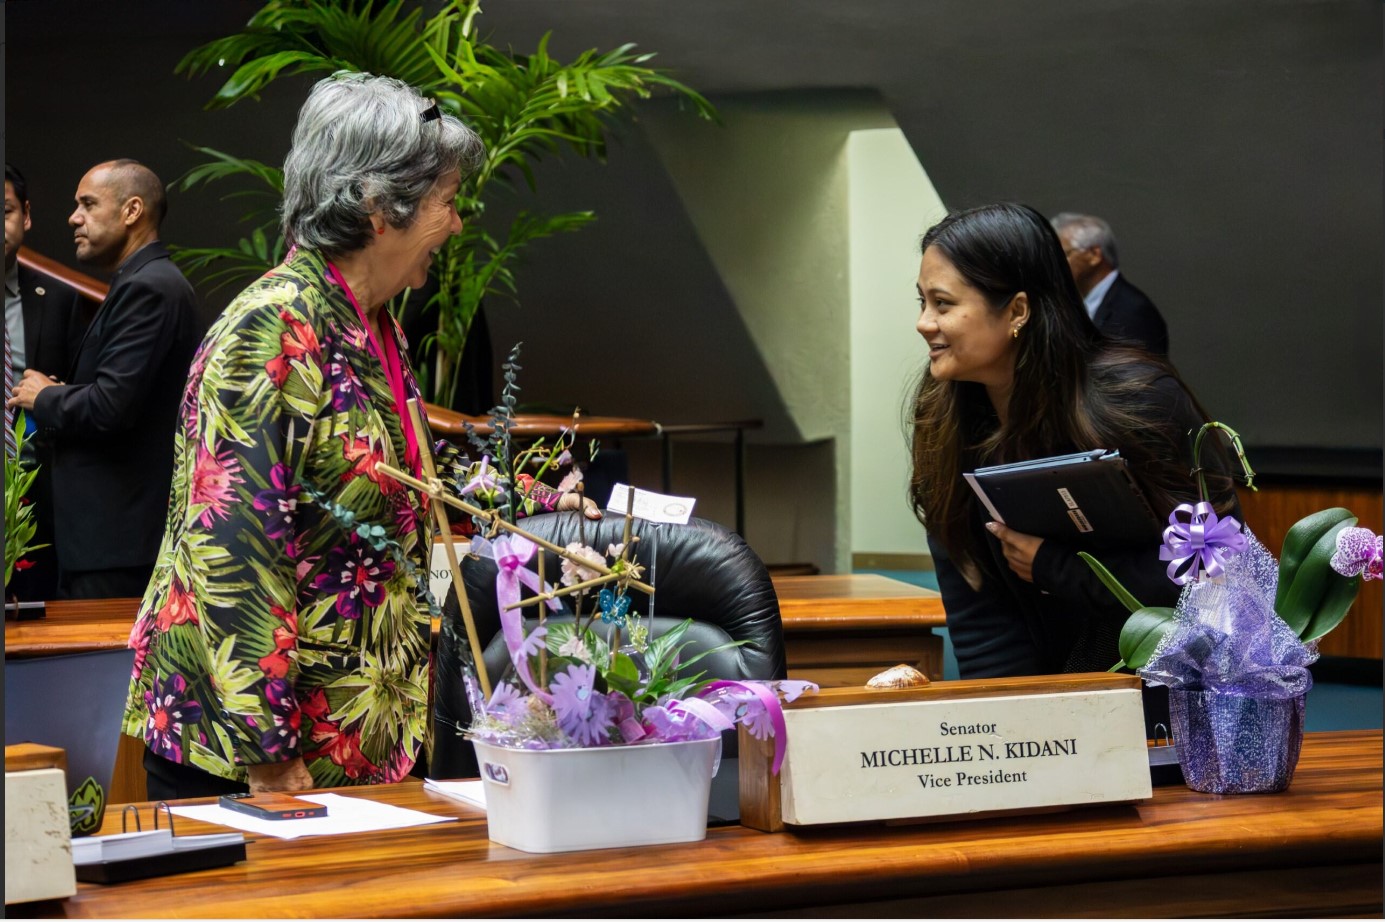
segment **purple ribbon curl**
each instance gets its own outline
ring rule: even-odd
[[[529,668],[528,659],[530,651],[526,649],[521,608],[508,608],[521,600],[521,584],[539,595],[553,588],[542,583],[537,575],[525,566],[535,553],[538,545],[521,535],[510,534],[501,537],[492,542],[478,536],[471,540],[471,553],[494,560],[497,565],[496,594],[502,629],[507,648],[521,678],[530,691],[546,702],[551,704],[551,695],[536,685]],[[549,599],[545,602],[551,610],[559,610],[561,606],[557,599]]]
[[[1169,517],[1169,525],[1163,533],[1164,542],[1159,551],[1159,560],[1170,561],[1167,574],[1171,581],[1180,586],[1200,578],[1202,574],[1215,578],[1224,572],[1228,561],[1245,550],[1248,546],[1239,521],[1233,517],[1219,518],[1209,502],[1200,502],[1195,505],[1184,503],[1176,507]],[[1180,516],[1188,516],[1186,521],[1181,520]]]

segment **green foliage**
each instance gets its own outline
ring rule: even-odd
[[[1331,568],[1330,561],[1335,550],[1338,535],[1343,529],[1356,525],[1357,519],[1347,509],[1336,507],[1307,516],[1294,525],[1286,535],[1280,559],[1275,611],[1306,641],[1323,636],[1342,621],[1355,598],[1360,582],[1359,577],[1344,577]]]
[[[44,544],[34,545],[30,543],[34,537],[37,525],[33,506],[24,500],[38,473],[38,466],[25,468],[22,461],[25,442],[26,416],[20,411],[15,414],[13,422],[16,442],[16,452],[13,458],[6,454],[5,461],[5,586],[9,585],[16,563],[27,553],[49,545]]]
[[[177,72],[194,78],[227,67],[233,71],[206,106],[216,110],[258,95],[280,77],[358,71],[396,77],[414,86],[477,131],[488,149],[484,163],[462,186],[456,200],[465,228],[438,253],[436,271],[441,289],[424,307],[437,313],[436,327],[420,344],[425,359],[418,370],[421,385],[431,401],[451,407],[460,378],[459,357],[477,311],[487,295],[514,299],[517,288],[512,266],[528,242],[582,228],[596,218],[590,211],[553,215],[518,214],[502,237],[485,225],[486,203],[518,180],[535,189],[534,163],[567,150],[586,158],[605,159],[607,127],[628,113],[630,103],[658,91],[672,92],[705,118],[716,118],[708,100],[663,72],[646,66],[653,54],[635,52],[629,43],[607,53],[588,49],[566,64],[548,55],[548,34],[531,55],[495,48],[477,35],[480,0],[447,0],[436,14],[424,20],[422,4],[400,0],[269,0],[241,31],[192,50],[177,66]],[[250,179],[262,196],[267,185],[275,194],[245,218],[255,229],[238,247],[183,249],[175,255],[185,267],[219,285],[251,280],[283,258],[271,209],[282,189],[282,173],[275,168],[206,148],[197,148],[213,159],[180,178],[180,188],[231,178]]]

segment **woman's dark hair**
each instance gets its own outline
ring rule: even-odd
[[[981,541],[971,524],[974,497],[961,476],[977,467],[1097,448],[1119,448],[1158,516],[1166,515],[1194,489],[1189,434],[1168,432],[1168,408],[1149,387],[1164,375],[1180,381],[1170,365],[1140,349],[1108,340],[1093,324],[1078,293],[1056,233],[1042,214],[1026,205],[1002,203],[951,213],[924,234],[920,251],[936,247],[997,312],[1019,292],[1026,293],[1031,312],[1017,340],[1014,382],[1004,424],[1000,423],[982,384],[938,380],[925,368],[915,395],[913,413],[911,499],[916,515],[958,562],[984,564]],[[1230,480],[1208,482],[1219,497]]]

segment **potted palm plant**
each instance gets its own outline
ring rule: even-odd
[[[437,13],[425,19],[422,3],[389,0],[268,0],[241,31],[193,49],[176,69],[191,77],[231,67],[231,74],[207,105],[219,109],[253,98],[275,80],[294,75],[355,70],[396,77],[422,90],[477,131],[487,146],[486,162],[460,188],[456,202],[465,222],[463,232],[449,240],[435,260],[436,291],[424,306],[437,320],[420,344],[419,381],[430,402],[454,407],[461,371],[461,351],[484,298],[516,296],[515,257],[533,240],[581,228],[596,218],[590,210],[549,215],[520,211],[504,229],[487,221],[487,205],[519,181],[535,188],[534,163],[565,150],[587,158],[605,159],[607,129],[615,119],[629,114],[631,102],[660,90],[675,93],[703,118],[716,117],[708,100],[666,73],[645,65],[654,56],[627,44],[607,53],[589,49],[565,64],[549,54],[546,35],[532,54],[516,54],[489,44],[478,33],[479,0],[447,0]],[[282,191],[282,171],[272,165],[199,146],[209,160],[179,179],[183,189],[229,178],[248,180],[250,187],[232,194],[251,198],[250,234],[230,247],[183,248],[174,254],[184,267],[215,285],[253,278],[280,261],[285,253],[274,210]]]

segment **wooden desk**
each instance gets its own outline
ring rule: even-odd
[[[1382,864],[1381,733],[1309,734],[1291,790],[1277,795],[1215,796],[1167,786],[1143,803],[1033,816],[906,826],[871,825],[764,834],[736,826],[711,829],[704,843],[534,856],[488,842],[483,814],[456,801],[427,792],[416,782],[344,792],[460,819],[456,822],[374,834],[286,840],[249,836],[248,861],[231,867],[110,886],[82,884],[72,899],[7,910],[73,918],[176,917],[595,916],[816,915],[949,917],[1072,916],[1131,917],[1253,915],[1380,914]],[[191,833],[216,829],[179,819],[180,831]],[[110,809],[105,831],[119,828],[119,809]]]
[[[45,604],[45,618],[29,621],[5,621],[5,656],[18,658],[92,652],[125,647],[138,610],[140,598],[51,601]]]
[[[935,680],[942,677],[943,643],[931,628],[945,626],[945,617],[939,593],[876,574],[777,576],[773,581],[780,605],[790,677],[815,681],[823,687],[860,685],[879,672],[900,663],[908,663]]]

